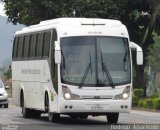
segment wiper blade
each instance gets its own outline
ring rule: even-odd
[[[61,50],[61,53],[63,61],[63,67],[65,71],[65,58],[63,52]]]
[[[103,63],[103,59],[102,52],[101,53],[101,62],[102,70],[105,74],[107,79],[108,79],[110,86],[112,86],[112,88],[115,88],[115,86],[113,82],[112,78],[106,65],[104,61]]]
[[[79,88],[83,88],[82,87],[84,83],[88,73],[91,68],[91,77],[92,75],[92,70],[91,57],[90,53],[89,52],[90,61],[83,76],[81,82],[79,86]]]
[[[127,71],[127,67],[126,63],[127,59],[127,50],[126,50],[124,55],[123,60],[124,71]]]
[[[123,45],[125,49],[125,53],[123,59],[124,72],[125,71],[127,71],[126,60],[127,62],[127,53],[128,53],[125,45],[123,43]],[[124,43],[127,44],[125,39],[123,38]]]

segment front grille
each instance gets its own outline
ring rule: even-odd
[[[8,102],[7,101],[6,99],[2,99],[1,98],[0,103],[4,102]]]
[[[104,99],[112,99],[113,97],[114,96],[106,95],[108,96],[104,95],[90,95],[92,96],[89,95],[85,96],[87,95],[84,95],[80,97],[85,100],[86,99],[97,99],[95,100]]]

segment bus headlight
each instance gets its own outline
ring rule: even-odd
[[[62,91],[64,99],[69,100],[81,100],[81,97],[79,95],[72,93],[70,89],[68,87],[64,86],[62,86]]]
[[[115,95],[114,100],[121,100],[119,99],[125,100],[129,98],[130,94],[131,87],[129,86],[127,86],[123,91],[123,93],[121,94]]]
[[[128,99],[129,95],[128,93],[123,93],[122,97],[124,98],[122,99]]]
[[[64,95],[65,99],[70,99],[71,97],[70,93],[65,93]]]

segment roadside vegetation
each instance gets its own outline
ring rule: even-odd
[[[144,95],[144,93],[143,89],[134,89],[133,94],[132,104],[133,108],[144,109],[149,109],[160,110],[160,95],[158,93],[154,93],[154,92],[150,95],[149,96],[144,98],[143,93]]]

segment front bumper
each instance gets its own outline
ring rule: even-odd
[[[63,98],[59,104],[59,113],[109,113],[113,112],[118,113],[130,113],[131,109],[131,100],[130,98],[126,100],[96,100],[98,101],[94,100],[63,100]]]
[[[0,96],[0,105],[8,104],[8,97]]]

